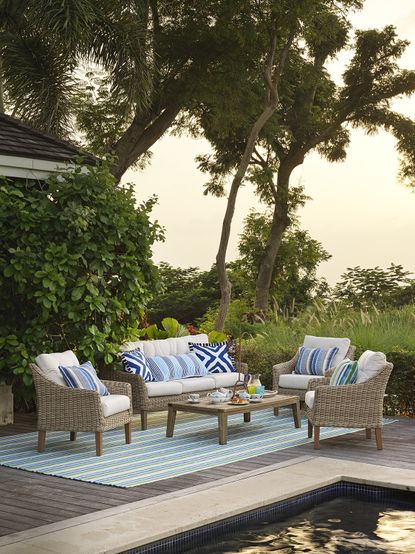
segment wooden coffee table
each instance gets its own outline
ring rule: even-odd
[[[301,428],[300,407],[300,400],[299,396],[292,396],[277,394],[275,396],[264,398],[260,403],[251,403],[243,405],[231,405],[227,403],[215,404],[206,399],[202,399],[200,403],[180,402],[173,402],[168,405],[168,417],[167,422],[166,437],[173,437],[176,415],[178,411],[217,416],[218,420],[219,434],[219,444],[223,445],[227,443],[227,424],[229,415],[242,413],[244,422],[250,422],[251,418],[251,413],[259,410],[270,409],[274,409],[284,407],[291,407],[293,414],[294,424],[296,428]]]

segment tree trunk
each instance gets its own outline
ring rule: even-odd
[[[216,263],[221,294],[220,307],[215,326],[216,331],[222,331],[224,326],[225,321],[231,298],[231,284],[228,277],[226,269],[226,254],[229,241],[231,225],[235,209],[236,200],[239,188],[247,170],[259,133],[265,124],[275,111],[276,107],[276,103],[270,103],[263,111],[252,126],[241,161],[233,180],[228,198],[226,211],[224,216],[218,252],[216,258]]]
[[[290,222],[288,211],[289,182],[292,171],[297,164],[282,161],[278,173],[275,202],[271,229],[260,265],[256,283],[256,292],[255,305],[257,310],[265,313],[269,305],[269,295],[275,262],[281,243],[284,233]]]
[[[4,87],[3,83],[2,64],[2,60],[0,56],[0,113],[4,113],[5,112],[4,99]]]
[[[116,156],[116,161],[112,168],[112,172],[117,179],[119,181],[127,169],[138,160],[140,156],[149,150],[153,145],[165,132],[169,128],[180,111],[181,107],[176,105],[166,106],[163,112],[152,118],[151,114],[136,116],[133,120],[130,126],[114,146],[113,151]]]

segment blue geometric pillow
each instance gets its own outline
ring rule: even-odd
[[[319,348],[314,348],[300,347],[299,351],[299,355],[294,372],[296,374],[324,376],[326,371],[332,367],[333,367],[333,361],[338,351],[338,347],[334,347],[327,350]]]
[[[139,350],[124,352],[121,354],[121,358],[123,365],[124,370],[129,373],[135,374],[141,376],[146,382],[150,382],[155,380],[153,374],[148,366],[147,361],[143,353]]]
[[[76,388],[96,391],[99,392],[100,396],[108,396],[109,392],[107,388],[100,380],[97,375],[96,371],[90,362],[88,361],[79,366],[59,366],[59,369],[64,379],[67,386],[71,388]]]
[[[228,349],[227,342],[222,342],[220,343],[214,343],[210,344],[204,343],[189,343],[189,347],[203,363],[209,373],[224,373],[237,372],[232,358],[229,354]]]
[[[150,357],[146,358],[147,364],[152,374],[155,381],[168,381],[176,379],[182,379],[203,376],[208,373],[207,369],[194,353],[187,354]]]

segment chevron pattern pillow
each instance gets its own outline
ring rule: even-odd
[[[295,374],[324,376],[326,371],[333,366],[333,361],[339,349],[338,347],[334,347],[327,350],[320,348],[309,348],[302,346],[299,350],[299,355],[294,372]]]
[[[139,350],[132,351],[126,351],[121,354],[121,358],[124,370],[129,373],[135,374],[143,378],[145,382],[150,382],[155,380],[155,379],[147,363],[147,360],[143,353]]]
[[[209,373],[224,373],[237,372],[232,358],[229,354],[227,342],[222,342],[220,343],[214,343],[210,344],[204,343],[189,343],[189,347],[203,363]]]
[[[87,389],[98,392],[102,396],[108,396],[109,392],[107,388],[98,377],[96,371],[90,362],[88,361],[83,364],[78,366],[59,366],[59,369],[67,386],[71,388]]]

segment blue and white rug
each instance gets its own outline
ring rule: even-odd
[[[312,442],[307,436],[307,420],[302,418],[302,428],[298,429],[294,427],[291,410],[280,410],[281,415],[276,418],[271,410],[254,412],[250,423],[244,423],[242,414],[230,416],[228,424],[228,445],[218,445],[217,417],[207,417],[177,421],[173,438],[165,438],[165,425],[159,425],[144,431],[134,428],[132,445],[124,444],[124,428],[105,432],[103,438],[104,453],[100,458],[95,456],[95,438],[93,433],[79,433],[75,442],[69,441],[69,432],[48,432],[46,438],[46,450],[42,453],[37,452],[37,433],[29,433],[0,438],[0,465],[66,478],[126,488],[145,484],[243,460],[257,456]],[[358,431],[358,429],[322,428],[320,438],[324,439]],[[393,423],[392,419],[384,423]]]

